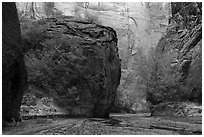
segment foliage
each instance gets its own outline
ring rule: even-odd
[[[135,113],[132,107],[134,102],[135,101],[130,100],[129,101],[127,96],[129,95],[130,96],[134,94],[126,93],[124,92],[126,91],[117,91],[116,98],[115,103],[114,101],[114,106],[112,108],[111,112],[114,113]],[[132,97],[134,97],[133,95]]]
[[[50,39],[44,33],[47,28],[49,24],[44,23],[43,20],[36,21],[25,18],[20,21],[21,25],[22,43],[25,55],[25,60],[28,71],[28,76],[29,84],[37,88],[42,90],[45,94],[54,97],[56,102],[63,107],[69,105],[70,106],[76,103],[76,99],[80,98],[80,94],[83,87],[77,86],[76,82],[79,82],[81,76],[87,73],[82,73],[85,69],[80,67],[80,62],[83,62],[82,51],[73,45],[73,41],[76,45],[76,40],[73,39],[68,41],[60,36],[56,35]],[[87,15],[87,20],[93,23],[97,22],[97,16],[93,15]],[[47,3],[47,9],[53,11],[53,6],[51,3]],[[88,86],[84,81],[80,81],[81,85]],[[51,17],[55,16],[56,10],[53,15],[49,14],[50,18]],[[76,70],[80,68],[80,71]],[[79,63],[78,67],[76,65]]]
[[[201,76],[202,72],[202,53],[199,53],[197,57],[192,64],[190,70],[189,68],[189,73],[188,77],[185,81],[188,88],[190,92],[188,95],[190,97],[188,97],[190,101],[194,101],[194,102],[202,104],[202,74]]]
[[[55,100],[60,107],[64,108],[69,109],[68,107],[71,107],[71,104],[77,104],[78,99],[79,101],[79,96],[78,94],[79,92],[77,88],[75,87],[70,87],[72,88],[68,88],[67,91],[62,91],[64,90],[58,91],[58,96],[59,97],[55,98]]]
[[[28,18],[24,13],[24,12],[19,10],[20,9],[16,9],[18,10],[18,16],[20,22],[25,22],[29,19]]]
[[[38,39],[39,40],[41,36],[41,33],[46,29],[41,27],[36,23],[33,23],[35,22],[28,20],[26,20],[21,22],[21,29],[22,43],[24,51],[25,52],[26,52],[32,49],[38,49],[39,47]]]
[[[30,22],[29,27],[22,29],[23,33],[22,37],[24,46],[27,49],[25,53],[25,60],[28,72],[28,78],[29,84],[41,89],[44,93],[46,95],[54,97],[56,102],[62,107],[66,106],[68,104],[70,106],[76,102],[76,99],[80,97],[79,93],[81,92],[81,87],[73,85],[77,85],[73,83],[79,82],[78,76],[73,76],[73,74],[70,74],[74,68],[71,63],[73,60],[77,60],[78,57],[70,52],[68,46],[73,43],[68,42],[62,38],[55,35],[55,38],[49,39],[41,36],[46,26],[43,30],[41,27],[36,27],[39,22],[35,23]]]
[[[135,72],[134,70],[130,70],[122,69],[121,76],[120,84],[116,95],[115,103],[114,110],[116,110],[116,107],[118,112],[126,112],[133,113],[138,112],[145,111],[147,110],[146,103],[143,103],[143,101],[141,101],[145,99],[145,92],[144,88],[139,82],[138,77]]]
[[[148,56],[144,55],[142,48],[138,48],[137,55],[136,53],[135,60],[136,64],[135,65],[135,71],[138,73],[135,75],[139,76],[140,82],[137,84],[139,84],[145,88],[146,94],[146,100],[152,104],[154,105],[167,101],[177,101],[188,100],[188,91],[186,86],[180,81],[182,76],[179,70],[178,66],[176,66],[172,65],[172,61],[175,60],[175,55],[171,52],[164,54],[160,54],[153,48],[150,50]]]

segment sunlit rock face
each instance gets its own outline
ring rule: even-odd
[[[63,15],[79,17],[82,19],[86,19],[85,13],[91,14],[97,17],[100,23],[105,26],[109,26],[115,29],[118,37],[118,41],[119,53],[120,57],[122,60],[122,69],[131,69],[133,61],[134,61],[133,57],[136,52],[136,47],[140,46],[144,48],[145,52],[148,51],[151,46],[155,46],[162,34],[165,30],[168,23],[168,19],[170,15],[169,3],[156,3],[134,2],[129,3],[119,2],[120,3],[112,2],[55,2],[53,10],[59,10]],[[45,2],[35,2],[31,3],[27,2],[16,3],[19,11],[24,11],[24,13],[32,15],[31,7],[34,6],[33,10],[35,11],[35,15],[37,19],[44,17],[48,14],[47,11],[47,7]]]

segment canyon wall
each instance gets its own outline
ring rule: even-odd
[[[151,46],[155,46],[161,36],[165,30],[168,24],[168,20],[170,16],[170,3],[157,3],[133,2],[126,3],[122,2],[64,2],[54,2],[50,7],[55,11],[60,11],[63,15],[70,16],[80,17],[82,19],[86,19],[86,14],[90,14],[97,17],[98,22],[102,25],[111,27],[115,29],[118,37],[119,54],[122,61],[122,69],[131,69],[134,55],[137,51],[136,47],[143,47],[144,51],[147,52]],[[38,19],[48,16],[47,13],[49,6],[47,3],[43,2],[32,3],[26,2],[18,2],[17,5],[19,11],[23,14],[34,16]]]
[[[160,2],[161,3],[145,2],[131,2],[127,3],[123,2],[116,3],[118,2],[56,2],[51,4],[42,2],[43,3],[37,2],[39,3],[17,3],[17,6],[21,15],[24,14],[28,17],[30,15],[34,16],[36,20],[47,17],[51,17],[53,12],[53,11],[67,16],[76,17],[82,20],[87,20],[87,17],[91,17],[94,18],[95,23],[103,25],[112,27],[116,31],[118,40],[117,46],[119,50],[119,56],[121,60],[121,68],[122,68],[120,85],[118,89],[120,93],[131,93],[138,96],[138,102],[145,102],[145,100],[141,98],[139,94],[145,95],[145,93],[140,91],[136,86],[138,81],[134,79],[136,78],[131,79],[130,76],[134,76],[134,62],[135,64],[134,56],[137,52],[137,47],[142,47],[144,52],[147,54],[149,49],[156,46],[160,38],[165,31],[169,22],[169,18],[171,17],[171,12],[170,3]],[[139,104],[139,106],[144,106],[143,104]],[[33,14],[34,11],[37,14]],[[59,16],[59,14],[53,16]]]
[[[21,38],[20,26],[15,3],[11,3],[3,2],[2,7],[2,118],[3,120],[12,122],[13,121],[21,121],[19,112],[22,99],[24,91],[26,91],[28,87],[27,86],[27,73],[24,61]]]
[[[188,92],[187,90],[189,100],[201,103],[202,101],[202,3],[197,2],[185,3],[172,3],[172,17],[165,33],[161,38],[158,43],[157,47],[157,53],[165,55],[168,54],[172,55],[173,59],[171,61],[173,67],[178,68],[179,72],[182,76],[180,81],[188,88]]]

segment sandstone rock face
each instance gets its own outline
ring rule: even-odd
[[[201,99],[202,93],[202,57],[202,12],[201,3],[195,3],[191,2],[193,3],[172,3],[172,11],[173,17],[172,15],[171,21],[165,33],[160,40],[157,46],[158,53],[166,53],[168,52],[174,54],[174,58],[172,61],[172,65],[179,68],[180,71],[182,75],[182,80],[185,86],[187,84],[190,89],[190,95],[192,98],[197,100],[197,102],[201,102],[202,98]]]
[[[109,27],[105,27],[100,25],[84,22],[78,21],[71,17],[62,17],[60,18],[52,18],[40,20],[37,23],[39,28],[43,28],[40,37],[37,42],[39,46],[43,46],[42,48],[47,48],[45,42],[50,39],[54,41],[58,41],[56,51],[60,50],[63,53],[59,54],[68,57],[63,59],[65,59],[64,66],[66,73],[61,72],[68,77],[64,78],[69,81],[66,86],[70,93],[76,94],[70,98],[70,103],[73,99],[75,103],[71,104],[71,103],[67,105],[68,110],[67,110],[70,115],[75,115],[99,117],[108,117],[115,98],[117,86],[119,85],[121,72],[120,71],[120,62],[117,45],[117,36],[115,30]],[[53,60],[58,60],[56,56]],[[58,70],[58,74],[62,71]],[[54,84],[58,82],[56,81]]]
[[[186,93],[186,98],[190,101],[196,102],[198,103],[202,103],[202,12],[201,3],[184,3],[172,3],[172,18],[170,19],[170,23],[165,33],[160,40],[157,46],[157,50],[158,54],[163,54],[167,55],[166,52],[173,57],[171,61],[171,66],[177,68],[178,68],[179,72],[181,76],[180,80],[187,90]],[[154,106],[154,110],[153,115],[160,115],[158,114],[167,115],[175,115],[169,112],[170,109],[172,112],[177,111],[175,106],[174,108],[174,102],[172,106],[164,103],[165,104],[159,104],[158,106]],[[163,110],[160,108],[164,108]]]
[[[16,8],[15,3],[7,2],[9,3],[3,2],[2,5],[2,51],[3,49],[2,55],[3,59],[2,60],[2,114],[3,120],[9,121],[16,120],[14,121],[19,121],[19,112],[22,99],[23,93],[27,88],[27,75],[25,67],[23,52],[21,46],[21,35],[19,22]]]

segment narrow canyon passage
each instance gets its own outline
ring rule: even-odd
[[[59,2],[2,2],[2,128],[3,134],[51,135],[55,134],[70,135],[75,134],[79,135],[110,134],[145,135],[178,134],[193,135],[202,134],[202,10],[202,3],[197,2],[81,2],[63,3]]]

